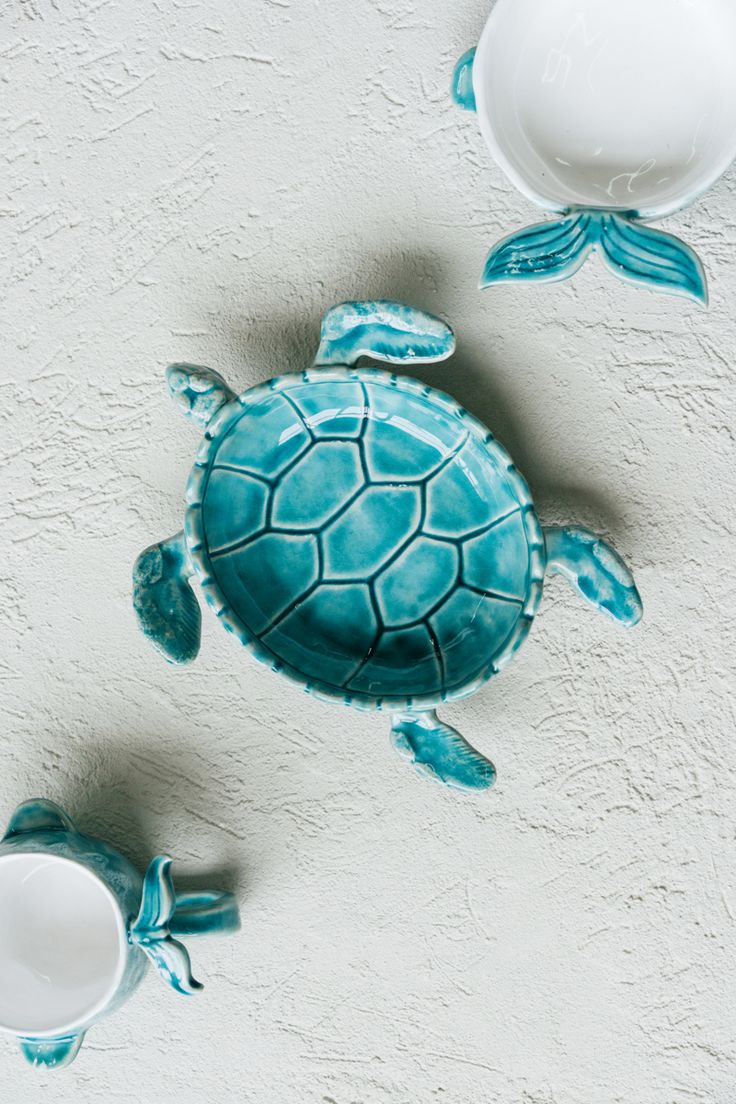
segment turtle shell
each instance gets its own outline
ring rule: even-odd
[[[260,659],[318,693],[356,705],[427,708],[471,692],[503,665],[527,634],[540,596],[544,565],[542,533],[526,485],[506,453],[485,428],[447,396],[410,379],[378,370],[315,369],[300,376],[280,377],[251,390],[222,409],[209,426],[188,484],[187,544],[206,596],[224,624]]]

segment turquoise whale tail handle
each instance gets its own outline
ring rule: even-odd
[[[133,568],[133,603],[140,628],[170,663],[185,664],[195,659],[199,651],[201,636],[201,613],[198,601],[189,582],[192,572],[185,544],[184,535],[181,531],[173,537],[149,547],[140,554]]]
[[[31,1064],[37,1067],[44,1067],[52,1069],[59,1069],[69,1065],[75,1059],[84,1039],[84,1032],[53,1038],[37,1038],[27,1037],[19,1039],[20,1050],[26,1060]]]
[[[600,611],[627,627],[635,626],[641,619],[643,614],[642,602],[632,575],[628,567],[615,550],[598,536],[584,528],[568,527],[554,527],[544,529],[548,573],[562,575],[579,595]]]
[[[233,895],[228,893],[202,892],[179,895],[175,893],[170,870],[172,861],[168,856],[157,856],[150,864],[145,876],[140,911],[129,932],[129,940],[144,952],[164,980],[176,991],[188,996],[201,989],[202,985],[192,977],[189,954],[183,944],[174,938],[174,934],[201,934],[234,931],[239,927],[238,907]]]
[[[569,210],[562,218],[530,226],[501,240],[488,255],[480,282],[481,289],[497,283],[529,281],[555,282],[568,278],[580,269],[591,252],[597,251],[605,264],[613,273],[628,282],[656,290],[693,298],[704,305],[708,302],[707,283],[702,263],[691,248],[674,236],[641,223],[634,212],[582,208]]]

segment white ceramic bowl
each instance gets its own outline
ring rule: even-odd
[[[4,855],[0,861],[0,1029],[26,1036],[69,1034],[98,1015],[109,1004],[122,979],[126,955],[125,923],[116,899],[100,878],[81,864],[56,855],[25,853]]]
[[[736,156],[736,4],[731,0],[538,0],[496,0],[474,56],[468,54],[458,68],[456,90],[466,67],[465,96],[455,93],[463,106],[476,108],[481,131],[495,160],[522,193],[548,211],[594,215],[586,224],[588,249],[607,245],[600,240],[611,226],[625,252],[624,237],[639,256],[641,272],[626,259],[621,276],[704,299],[705,289],[699,262],[683,243],[632,221],[657,219],[688,205],[719,178]],[[562,279],[571,272],[549,263],[533,273],[529,264],[516,271],[492,265],[487,283],[514,278]],[[629,224],[623,232],[609,218]],[[670,281],[674,264],[681,277]],[[570,235],[566,235],[563,248],[570,250]],[[666,268],[657,279],[656,265]],[[617,260],[604,256],[615,269]]]

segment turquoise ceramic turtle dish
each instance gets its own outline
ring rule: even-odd
[[[190,581],[196,579],[220,622],[260,660],[322,698],[391,714],[394,744],[424,772],[461,788],[488,788],[496,777],[492,764],[435,715],[436,708],[473,693],[503,668],[529,634],[547,573],[562,573],[585,599],[626,626],[636,624],[643,611],[628,567],[606,543],[582,528],[541,528],[526,484],[504,449],[485,427],[449,397],[416,380],[356,364],[365,355],[393,364],[418,364],[446,359],[454,349],[453,331],[436,317],[388,301],[337,305],[326,315],[314,368],[273,379],[237,396],[212,369],[176,364],[166,372],[170,393],[205,434],[187,485],[187,507],[184,531],[143,551],[134,568],[134,605],[143,631],[169,660],[183,664],[196,658],[200,642],[200,608]]]

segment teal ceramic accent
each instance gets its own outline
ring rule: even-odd
[[[476,48],[470,48],[458,61],[453,72],[452,87],[452,96],[456,105],[467,111],[475,112],[477,108],[473,84],[473,64],[476,52]]]
[[[18,1037],[18,1044],[24,1058],[33,1066],[55,1069],[70,1065],[79,1051],[84,1040],[84,1032],[53,1038],[30,1038]]]
[[[555,282],[568,278],[580,269],[592,251],[598,251],[601,258],[612,272],[628,282],[691,297],[705,304],[708,298],[704,271],[700,260],[690,247],[671,235],[644,225],[638,221],[636,213],[584,209],[569,212],[561,219],[535,225],[510,235],[495,246],[488,255],[480,282],[481,289],[499,283],[531,280]]]
[[[392,715],[392,741],[423,773],[464,789],[488,788],[496,775],[492,764],[435,714],[435,709],[473,693],[503,668],[526,638],[538,606],[546,568],[564,574],[589,603],[627,625],[638,621],[642,607],[630,574],[611,548],[582,529],[550,530],[550,553],[527,486],[504,449],[486,428],[448,396],[415,380],[355,365],[362,354],[406,364],[447,358],[455,346],[451,330],[440,320],[396,303],[343,303],[326,314],[315,368],[266,382],[228,401],[229,387],[211,370],[178,365],[168,370],[169,390],[187,414],[204,387],[219,396],[188,482],[184,532],[143,552],[134,570],[134,603],[142,629],[169,661],[180,662],[196,652],[190,581],[195,577],[222,625],[240,640],[256,658],[318,696],[359,708],[386,710]]]
[[[201,635],[201,614],[199,605],[188,580],[191,574],[185,540],[182,533],[168,541],[152,547],[137,560],[134,573],[134,602],[139,621],[144,630],[173,662],[184,663],[193,660],[198,654]]]
[[[496,0],[477,47],[461,56],[452,74],[451,93],[455,104],[474,113],[494,160],[523,195],[555,216],[552,221],[513,233],[491,249],[479,286],[534,280],[551,282],[567,279],[596,251],[611,272],[630,283],[708,303],[704,268],[693,250],[677,238],[645,225],[690,205],[718,180],[736,156],[736,72],[732,64],[736,41],[736,10],[719,0],[700,0],[696,6],[672,0],[624,0],[607,6],[595,0]],[[666,26],[666,50],[660,40]]]
[[[26,802],[14,812],[0,847],[0,975],[4,985],[0,998],[0,1029],[17,1037],[23,1055],[33,1064],[59,1069],[74,1060],[87,1030],[100,1019],[118,1009],[142,982],[149,960],[172,989],[189,994],[202,987],[191,977],[188,953],[174,935],[235,931],[238,926],[237,904],[231,894],[207,892],[176,895],[170,875],[171,859],[161,856],[153,860],[144,879],[126,859],[105,842],[81,834],[66,813],[50,801],[39,799]],[[109,984],[93,971],[108,968],[100,947],[109,941]],[[85,911],[80,896],[99,912],[99,928]],[[36,978],[47,979],[38,993],[33,987]],[[64,1009],[71,1022],[61,1022]]]

